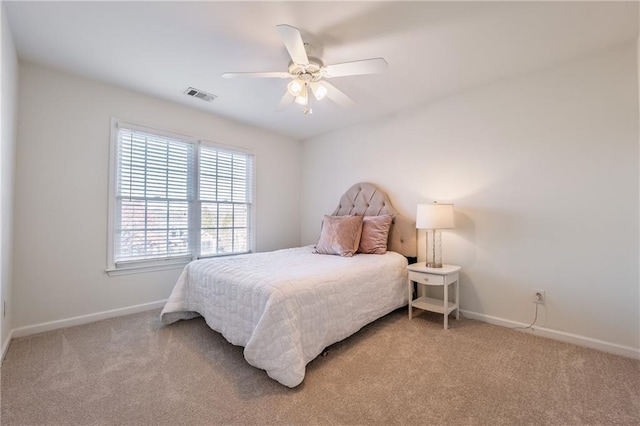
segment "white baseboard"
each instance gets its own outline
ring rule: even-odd
[[[11,330],[5,341],[2,344],[0,356],[0,366],[1,366],[5,358],[8,349],[10,344],[13,337],[13,330]]]
[[[10,338],[17,338],[62,328],[85,324],[102,320],[131,314],[159,308],[165,306],[166,300],[153,302],[116,309],[80,316],[73,317],[49,322],[32,325],[13,329],[10,334]]]
[[[566,332],[560,331],[538,326],[533,326],[530,328],[516,330],[531,334],[581,346],[599,350],[617,355],[635,359],[640,359],[640,349],[621,345]],[[485,322],[491,324],[510,328],[521,327],[527,327],[529,324],[520,323],[513,321],[474,312],[465,310],[459,311],[467,318]]]

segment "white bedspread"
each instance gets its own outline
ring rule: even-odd
[[[186,266],[161,314],[162,321],[166,324],[202,315],[211,329],[220,332],[231,344],[244,346],[244,356],[249,364],[265,370],[270,377],[289,387],[295,387],[304,380],[306,364],[320,354],[324,348],[349,336],[367,324],[407,303],[407,286],[406,257],[394,252],[388,252],[384,255],[371,255],[359,254],[351,258],[314,254],[312,246],[270,252],[195,261]]]

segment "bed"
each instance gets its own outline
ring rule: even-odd
[[[347,256],[319,254],[313,245],[276,251],[194,261],[187,265],[178,280],[161,314],[162,323],[166,324],[202,316],[210,328],[222,334],[230,343],[244,347],[244,357],[250,365],[265,370],[270,377],[289,387],[295,387],[304,380],[306,365],[330,345],[348,337],[369,323],[407,304],[407,257],[414,257],[416,249],[416,231],[414,223],[398,214],[385,193],[373,184],[361,182],[351,187],[341,198],[338,206],[331,216],[335,218],[355,215],[365,217],[392,216],[392,223],[388,233],[388,250],[383,254],[358,254]]]

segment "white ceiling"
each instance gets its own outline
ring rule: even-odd
[[[57,68],[204,110],[299,139],[305,139],[403,110],[468,89],[586,55],[624,42],[636,40],[638,33],[638,4],[634,2],[312,2],[5,2],[19,57],[24,60]],[[326,64],[383,56],[390,65],[386,74],[336,78],[330,82],[357,101],[355,108],[343,109],[326,99],[313,105],[314,115],[304,115],[296,104],[283,112],[275,112],[275,107],[286,89],[287,79],[221,79],[222,72],[263,71],[286,71],[289,57],[274,27],[282,22],[297,27]],[[182,94],[189,85],[219,96],[211,104]]]

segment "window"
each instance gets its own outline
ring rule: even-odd
[[[252,252],[253,156],[247,152],[215,146],[199,140],[113,120],[112,131],[112,157],[110,198],[108,271],[153,269],[185,263],[195,258]]]

